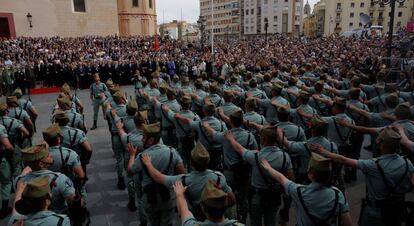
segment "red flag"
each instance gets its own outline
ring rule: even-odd
[[[158,36],[156,35],[154,36],[155,40],[154,43],[154,47],[155,51],[158,51],[160,47],[159,44]]]

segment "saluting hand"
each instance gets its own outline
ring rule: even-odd
[[[128,151],[130,155],[130,156],[134,156],[135,157],[137,152],[137,148],[131,143],[128,143]]]
[[[272,170],[272,168],[268,161],[264,159],[264,160],[261,161],[261,164],[263,168],[269,171],[271,168]]]
[[[142,160],[144,165],[148,166],[152,164],[152,163],[151,159],[152,160],[151,156],[147,154],[143,154],[142,156]]]
[[[346,127],[350,127],[352,124],[348,122],[345,118],[339,118],[341,119],[337,119],[337,123],[342,126]]]
[[[177,197],[179,196],[183,196],[187,188],[188,187],[184,187],[181,181],[176,181],[173,187],[174,189],[174,191]]]
[[[325,150],[322,145],[314,143],[310,144],[309,145],[309,149],[314,152],[319,154],[324,155],[322,154],[326,151]]]
[[[225,138],[228,140],[234,140],[235,139],[234,134],[230,131],[226,131],[225,134]]]

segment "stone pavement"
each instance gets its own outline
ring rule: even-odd
[[[87,184],[88,195],[87,202],[88,207],[92,215],[92,225],[101,226],[121,226],[138,225],[138,219],[136,214],[129,212],[126,206],[128,199],[126,191],[119,191],[116,186],[117,178],[115,170],[115,161],[111,147],[110,134],[107,128],[106,121],[103,120],[102,114],[100,111],[98,123],[98,129],[93,131],[89,131],[87,135],[90,142],[93,148],[93,155],[91,163],[88,167],[88,172],[89,180]],[[30,96],[39,113],[39,117],[37,123],[37,133],[34,138],[35,143],[42,141],[42,136],[41,132],[50,125],[50,116],[52,108],[58,94],[45,94],[41,95]],[[365,187],[363,177],[359,173],[359,180],[353,184],[348,184],[346,193],[354,222],[357,222],[359,215],[361,198],[365,195]],[[92,124],[92,108],[88,90],[83,90],[78,92],[78,96],[81,100],[85,108],[84,111],[88,130]],[[126,93],[128,98],[133,94],[133,90],[132,86],[122,87]],[[370,153],[362,150],[362,158],[370,158]],[[294,225],[293,220],[294,214],[291,210],[291,225]],[[2,220],[0,225],[6,225],[7,220]],[[179,225],[178,219],[174,225]]]

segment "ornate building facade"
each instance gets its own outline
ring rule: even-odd
[[[156,34],[157,30],[156,7],[156,0],[0,0],[0,37],[14,38],[19,36],[42,37],[51,37],[55,36],[66,37],[76,37],[93,35],[104,36],[112,35],[129,36],[144,36]]]

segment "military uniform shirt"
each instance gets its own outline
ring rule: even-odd
[[[368,160],[358,160],[358,167],[366,176],[367,194],[368,198],[372,201],[385,199],[388,193],[388,191],[380,173],[375,162],[375,159],[370,159]],[[403,158],[397,154],[387,154],[378,158],[380,166],[381,166],[387,179],[387,181],[391,187],[394,187],[395,185],[402,176],[406,169],[405,162]],[[408,159],[408,171],[407,175],[399,186],[394,191],[398,193],[403,193],[408,192],[411,186],[411,179],[414,172],[414,168],[411,162]]]
[[[256,112],[252,111],[250,112],[246,112],[244,115],[244,120],[256,123],[260,125],[266,125],[267,123],[266,119],[261,115]],[[258,133],[257,132],[254,128],[248,128],[249,131],[254,133]]]
[[[363,116],[351,110],[350,111],[348,107],[345,112],[350,118],[354,120],[354,122],[358,125],[364,124],[366,122],[366,118]],[[368,106],[362,103],[361,101],[357,100],[351,100],[347,101],[347,106],[350,105],[352,105],[359,109],[366,110],[364,111],[369,111],[369,110]]]
[[[229,117],[232,114],[237,111],[241,110],[240,108],[231,102],[226,102],[220,107],[222,108],[225,115]]]
[[[152,183],[152,179],[144,172],[142,163],[140,159],[142,156],[142,154],[146,154],[150,155],[152,159],[152,163],[155,168],[167,175],[171,175],[175,172],[175,167],[183,162],[180,156],[175,149],[162,144],[156,144],[146,149],[141,153],[137,157],[132,167],[132,171],[134,174],[138,174],[142,173],[142,180],[140,181],[142,188]],[[173,157],[171,163],[170,167],[166,173],[165,171],[168,165],[171,152]]]
[[[260,165],[261,160],[266,159],[272,167],[280,172],[285,171],[292,169],[292,164],[289,155],[285,153],[278,148],[274,146],[269,146],[267,147],[263,147],[259,152],[255,151],[245,150],[243,155],[243,159],[252,165],[252,178],[251,183],[254,188],[263,189],[269,189],[270,185],[265,182],[260,172],[258,167],[262,167],[256,163],[255,157],[255,153],[258,153],[258,160]],[[262,170],[266,176],[269,181],[273,178],[267,173],[267,171],[262,168]],[[286,162],[282,166],[284,157]]]
[[[386,100],[386,98],[391,94],[386,93],[379,96],[377,96],[369,100],[368,102],[372,107],[372,111],[375,112],[379,113],[384,111],[387,109]],[[401,98],[399,98],[399,103],[403,103],[405,101]]]
[[[222,106],[224,103],[224,99],[220,96],[217,94],[211,94],[208,96],[212,103],[217,107]]]
[[[170,121],[174,122],[174,125],[176,129],[176,133],[178,138],[182,138],[189,135],[190,134],[192,129],[190,126],[190,125],[182,123],[181,121],[175,118],[175,114],[174,112],[170,110],[167,115]],[[196,122],[199,121],[200,121],[200,117],[191,111],[187,110],[183,110],[179,112],[179,114],[186,118],[190,119]]]
[[[123,121],[123,118],[127,116],[126,109],[126,105],[124,104],[116,104],[111,106],[113,107],[113,108],[116,112],[117,116],[121,118]],[[117,127],[116,126],[116,118],[112,117],[111,110],[109,109],[107,109],[107,114],[110,115],[111,122],[111,130],[113,133],[117,133],[118,131]]]
[[[55,182],[54,182],[56,186],[52,186],[52,200],[51,209],[57,212],[64,211],[67,207],[65,198],[75,196],[75,189],[72,182],[66,175],[48,170],[41,170],[37,171],[33,171],[24,176],[21,175],[16,178],[15,187],[16,188],[17,183],[20,179],[27,183],[29,181],[42,176],[49,176],[49,183],[52,183],[53,179],[56,178]]]
[[[195,109],[199,109],[203,107],[204,105],[204,98],[208,95],[205,91],[201,89],[197,89],[195,92],[195,94],[197,97],[197,99],[193,98],[192,101],[192,107]]]
[[[297,106],[297,102],[298,98],[294,95],[288,92],[287,93],[287,89],[288,89],[294,92],[295,93],[299,93],[300,91],[298,87],[294,86],[292,87],[288,87],[288,88],[282,90],[282,96],[284,96],[286,100],[288,100],[290,104],[293,108],[296,108]]]
[[[410,102],[408,103],[413,104],[414,102],[414,91],[406,92],[401,91],[400,90],[399,95],[405,102]]]
[[[403,128],[404,128],[405,133],[407,136],[409,140],[414,141],[414,124],[409,120],[399,120],[394,122],[394,123],[399,125]]]
[[[333,153],[338,153],[338,149],[336,143],[330,141],[326,138],[321,136],[315,136],[317,137],[312,137],[306,142],[299,142],[289,141],[288,144],[288,149],[287,151],[291,156],[298,157],[297,167],[299,168],[299,172],[303,174],[307,172],[308,165],[310,158],[311,154],[311,150],[309,149],[309,145],[312,144],[317,144],[321,145],[324,149],[329,151]]]
[[[18,101],[19,107],[26,111],[28,114],[30,111],[30,110],[33,106],[32,102],[29,100],[22,98],[18,99]]]
[[[242,162],[243,160],[242,156],[240,156],[238,152],[234,150],[233,146],[230,143],[225,137],[225,134],[222,132],[217,132],[213,137],[214,140],[218,143],[219,143],[223,144],[224,164],[229,168],[238,163]],[[232,132],[236,139],[239,144],[240,144],[245,148],[249,150],[257,150],[258,146],[255,138],[254,135],[247,131],[241,128],[234,128],[230,130]]]
[[[124,128],[126,133],[128,133],[135,129],[135,127],[134,116],[132,115],[128,115],[126,116],[125,116],[122,120],[124,124]],[[120,119],[118,115],[115,119],[115,123],[118,123],[119,120],[121,120],[121,117]]]
[[[77,129],[66,126],[62,126],[60,127],[62,138],[63,136],[62,142],[62,146],[70,149],[74,151],[79,155],[81,152],[81,144],[88,140],[85,134],[82,130]]]
[[[266,93],[263,91],[257,88],[252,88],[247,91],[252,95],[250,96],[261,99],[268,99]],[[244,97],[247,99],[247,96]]]
[[[226,184],[226,179],[222,173],[214,171],[208,169],[205,171],[193,171],[189,174],[173,176],[166,176],[166,179],[164,185],[170,188],[172,188],[176,181],[185,181],[185,186],[187,186],[186,194],[187,200],[191,203],[193,207],[201,203],[201,195],[204,188],[208,181],[212,181],[216,182],[219,181],[219,185],[223,190],[224,192],[229,193],[233,191],[227,183]],[[220,177],[220,179],[217,178]]]
[[[17,221],[22,220],[23,220],[24,224],[24,226],[57,226],[59,221],[63,218],[62,225],[63,226],[70,226],[71,224],[69,218],[65,215],[59,215],[51,211],[47,210],[46,211],[42,211],[32,214],[26,216],[18,214],[12,216],[8,222],[8,226],[10,226],[14,225]]]
[[[365,92],[370,99],[371,99],[377,96],[380,96],[385,93],[384,88],[384,83],[380,84],[376,83],[378,84],[372,85],[361,85],[361,89]]]
[[[313,221],[309,218],[304,209],[303,205],[302,205],[298,196],[297,188],[301,186],[300,190],[305,204],[310,214],[319,220],[325,220],[329,215],[335,207],[335,193],[334,188],[329,188],[322,185],[318,183],[314,182],[308,185],[300,185],[290,181],[285,185],[285,190],[287,195],[292,198],[292,200],[295,206],[296,214],[296,226],[305,226],[314,225]],[[331,226],[337,226],[336,221],[338,216],[345,213],[349,212],[349,207],[347,202],[342,192],[338,190],[338,202],[335,213],[334,213],[332,218],[327,223]]]
[[[65,111],[66,115],[69,119],[69,121],[67,125],[74,128],[83,128],[84,124],[82,115],[79,114],[79,113],[68,110],[69,111]]]
[[[328,123],[328,127],[327,138],[332,141],[336,143],[339,146],[350,144],[350,139],[352,131],[350,128],[344,127],[338,124],[338,120],[340,119],[344,119],[349,123],[354,124],[353,120],[345,114],[342,113],[335,116],[326,117],[322,117],[322,119],[326,121]]]
[[[283,130],[284,134],[285,137],[290,141],[305,141],[306,139],[306,137],[303,129],[296,124],[289,122],[279,122],[277,125],[277,127],[279,127]]]
[[[212,140],[214,139],[210,136],[208,134],[202,125],[202,122],[207,121],[210,127],[212,127],[215,131],[220,132],[228,131],[226,126],[225,123],[212,116],[208,116],[199,121],[194,121],[190,123],[190,127],[196,131],[198,135],[199,139],[200,142],[204,145],[206,149],[219,148],[223,145]]]
[[[11,142],[16,141],[16,140],[20,135],[20,129],[24,127],[23,123],[19,120],[7,116],[3,116],[1,117],[0,118],[0,122],[5,128]]]
[[[289,106],[289,102],[287,100],[280,96],[276,96],[278,97],[273,97],[272,99],[268,99],[260,100],[259,102],[261,106],[265,108],[266,115],[266,119],[268,123],[272,124],[276,124],[278,122],[277,111],[276,107],[272,105],[272,101],[275,101],[280,104],[283,105]]]
[[[17,119],[23,122],[26,120],[30,119],[30,117],[28,113],[24,110],[19,107],[13,107],[8,109],[9,113],[8,114],[9,117]]]
[[[297,109],[301,109],[304,113],[314,115],[314,114],[318,114],[317,110],[311,107],[311,106],[307,104],[305,105],[301,105],[296,109],[290,109],[290,115],[292,119],[291,120],[293,123],[299,126],[303,129],[305,130],[308,129],[308,125],[310,121],[310,119],[305,118],[300,115],[297,113]]]
[[[135,128],[135,129],[130,132],[130,133],[122,135],[121,137],[121,141],[123,145],[125,150],[128,150],[128,143],[130,143],[134,145],[137,149],[139,152],[143,151],[143,145],[142,141],[143,135],[143,131]]]
[[[181,107],[176,100],[171,100],[164,104],[162,104],[158,102],[155,107],[155,110],[159,112],[161,116],[162,122],[161,121],[162,128],[166,128],[169,127],[174,126],[174,121],[170,120],[169,116],[168,118],[168,113],[164,112],[162,108],[162,105],[164,105],[168,106],[169,109],[175,113],[178,113],[181,109]]]
[[[330,111],[326,104],[325,103],[315,99],[312,96],[309,100],[309,105],[316,110],[322,115],[326,115],[330,113]],[[330,100],[332,99],[324,94],[321,94],[318,96],[326,100]]]
[[[79,155],[74,151],[64,147],[54,146],[56,147],[49,147],[49,152],[51,155],[53,159],[53,165],[47,169],[56,172],[62,172],[62,168],[64,165],[68,166],[72,167],[70,168],[76,167],[81,165]],[[67,161],[65,160],[68,159]]]
[[[96,99],[101,99],[101,94],[102,94],[108,91],[108,89],[107,87],[104,83],[100,82],[98,83],[100,84],[93,83],[90,88],[90,94]]]

